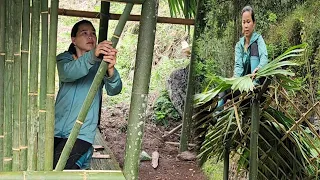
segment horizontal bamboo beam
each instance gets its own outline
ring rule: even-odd
[[[141,4],[146,0],[102,0],[101,1],[110,2],[114,2],[129,3],[137,4]]]
[[[90,170],[67,170],[65,171],[26,171],[4,172],[0,172],[0,174],[1,180],[10,180],[15,179],[32,180],[36,179],[49,180],[53,180],[72,179],[86,180],[101,179],[123,180],[125,180],[125,178],[122,172],[121,171],[109,170],[110,171],[104,170],[100,171]]]
[[[100,18],[100,12],[81,11],[75,10],[63,9],[59,9],[58,12],[59,15],[76,17],[93,18]],[[173,18],[167,17],[158,17],[157,19],[157,23],[167,23],[171,24],[190,25],[194,25],[194,19]],[[140,15],[130,15],[128,21],[140,21]],[[109,16],[110,16],[110,20],[119,20],[121,14],[114,14],[110,13]]]

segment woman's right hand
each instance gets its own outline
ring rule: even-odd
[[[112,47],[112,43],[113,42],[109,41],[106,40],[101,42],[96,46],[95,51],[95,56],[97,57],[101,56],[99,55],[102,54],[102,56],[108,56],[110,52],[112,52],[114,48]]]

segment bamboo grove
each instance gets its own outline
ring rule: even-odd
[[[76,123],[54,172],[52,171],[53,161],[54,108],[55,100],[55,74],[57,39],[58,11],[59,1],[51,0],[50,15],[49,13],[48,0],[0,0],[0,70],[1,74],[0,79],[0,171],[1,179],[32,179],[36,178],[51,179],[70,177],[78,179],[94,179],[101,178],[124,179],[124,175],[129,179],[137,179],[139,163],[138,159],[141,149],[141,144],[130,140],[127,146],[131,148],[126,150],[125,175],[120,171],[70,171],[58,172],[63,170],[68,156],[83,123]],[[138,107],[130,114],[128,135],[128,139],[142,138],[144,116],[146,109],[140,107],[145,107],[149,85],[155,34],[157,0],[130,0],[126,1],[118,0],[118,2],[127,2],[126,6],[112,37],[113,46],[116,47],[119,38],[129,16],[134,3],[142,4],[141,26],[139,34],[137,60],[146,63],[137,63],[135,78],[145,77],[135,81],[133,91],[135,92],[132,98],[132,106]],[[106,71],[107,64],[102,62],[78,117],[79,122],[83,122],[91,105],[94,96]],[[107,30],[107,22],[100,22],[101,26]],[[105,39],[106,33],[99,36],[99,42]],[[134,125],[130,129],[130,124],[137,124],[141,124],[138,130]],[[106,3],[102,1],[101,6],[107,8]],[[138,74],[149,72],[149,76]],[[101,8],[101,13],[106,12],[106,9]]]

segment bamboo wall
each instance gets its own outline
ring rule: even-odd
[[[0,0],[0,70],[1,74],[0,79],[0,172],[1,179],[32,179],[36,178],[47,179],[65,178],[65,176],[72,177],[78,179],[87,179],[100,177],[113,177],[117,179],[124,179],[123,173],[116,171],[91,172],[83,171],[78,171],[74,173],[58,172],[63,170],[68,156],[81,127],[82,124],[76,123],[65,146],[70,148],[64,148],[56,168],[56,171],[52,171],[53,159],[55,84],[55,77],[57,34],[58,14],[59,0],[51,0],[50,17],[48,13],[48,0]],[[118,25],[112,38],[113,47],[115,47],[135,2],[142,3],[142,9],[152,9],[154,12],[151,14],[153,18],[148,23],[153,25],[149,28],[145,25],[144,30],[153,32],[146,37],[152,38],[150,42],[153,46],[155,33],[156,16],[154,16],[157,1],[155,0],[136,0],[138,1],[130,0],[120,18]],[[107,63],[102,62],[78,117],[79,121],[84,121],[94,96],[106,72]],[[133,162],[135,159],[128,159],[126,163],[130,164],[126,169],[130,172],[129,179],[137,179],[139,163]],[[144,45],[137,49],[141,55],[137,55],[137,59],[147,57],[145,60],[152,64],[153,47],[143,54]],[[149,75],[140,86],[144,90],[143,94],[147,95],[150,79]],[[136,147],[136,152],[128,152],[129,156],[132,154],[136,157],[140,154],[141,148],[141,144]],[[133,132],[128,136],[137,137],[142,138],[139,132]],[[147,20],[150,14],[146,10],[141,17]],[[148,66],[147,71],[151,72],[151,67]],[[144,123],[140,128],[143,130]],[[145,106],[143,103],[138,106]],[[140,113],[145,113],[145,109]],[[142,30],[139,34],[143,35]],[[131,164],[137,164],[132,167]],[[50,19],[50,27],[48,23]]]
[[[53,130],[54,126],[46,127],[46,122],[54,122],[54,116],[46,116],[47,109],[54,109],[54,103],[46,105],[49,98],[54,96],[54,86],[47,86],[47,82],[54,81],[55,64],[48,68],[47,64],[55,63],[56,47],[51,48],[51,58],[48,54],[48,42],[49,37],[48,30],[48,0],[16,0],[0,0],[0,24],[0,72],[3,74],[0,77],[0,116],[0,171],[16,171],[35,170],[44,171],[45,163],[49,163],[52,171],[52,162],[50,165],[50,160],[45,159],[45,147],[50,146],[54,141],[45,141],[48,135],[53,137]],[[57,18],[58,1],[51,1],[53,16],[50,17],[52,22]],[[56,32],[52,32],[50,41],[56,41]],[[51,30],[57,29],[57,23],[51,23]],[[53,157],[53,147],[48,157]],[[32,11],[29,10],[32,5]]]

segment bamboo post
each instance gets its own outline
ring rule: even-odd
[[[195,91],[194,82],[196,60],[198,59],[197,50],[198,46],[197,41],[200,35],[201,27],[200,22],[202,21],[200,13],[203,11],[204,7],[204,2],[203,0],[199,0],[198,3],[197,11],[195,21],[194,37],[193,40],[191,57],[189,67],[188,75],[187,90],[184,108],[182,124],[182,127],[180,139],[180,145],[179,150],[180,152],[187,151],[188,149],[188,143],[190,136],[190,127],[192,123],[193,105],[193,96]]]
[[[13,39],[14,41],[13,47],[14,51],[14,80],[13,78],[14,86],[14,92],[13,97],[14,101],[13,106],[13,144],[12,148],[13,154],[13,166],[12,171],[16,171],[20,170],[20,148],[18,138],[19,140],[20,134],[20,118],[21,96],[21,90],[20,92],[21,81],[21,38],[20,40],[21,32],[22,8],[22,0],[14,0],[13,3],[15,7],[13,12],[14,16],[13,21],[13,27],[15,27]]]
[[[259,103],[258,99],[254,98],[253,100],[252,107],[251,126],[250,145],[250,153],[249,172],[249,180],[256,180],[258,177],[258,144],[259,126],[260,117],[259,114]]]
[[[13,108],[12,107],[13,85],[13,65],[14,61],[13,52],[13,29],[13,21],[12,23],[14,5],[12,1],[11,0],[7,0],[6,3],[6,49],[5,72],[5,100],[4,105],[5,109],[4,128],[4,157],[3,159],[4,171],[11,171],[12,169],[12,112]]]
[[[46,171],[50,171],[53,169],[53,165],[54,137],[54,133],[55,111],[55,79],[56,59],[57,37],[58,14],[57,12],[59,5],[59,0],[51,0],[51,6],[50,23],[49,46],[48,62],[47,63],[48,67],[47,78],[47,98],[46,107],[47,111],[46,116],[46,122],[45,145],[45,161],[44,168]]]
[[[28,128],[28,168],[26,168],[30,171],[37,169],[37,152],[38,148],[37,139],[37,135],[39,126],[38,122],[39,118],[38,103],[38,80],[39,58],[39,42],[40,20],[40,0],[32,0],[32,10],[31,29],[32,33],[31,34],[31,43],[30,66],[29,89],[29,105]]]
[[[114,171],[116,170],[108,171],[96,171],[92,170],[88,171],[78,170],[74,170],[70,171],[59,172],[55,171],[28,171],[6,172],[0,172],[1,180],[11,180],[16,179],[16,180],[20,179],[27,180],[33,180],[37,179],[46,180],[70,179],[75,180],[91,180],[104,179],[121,180],[125,180],[125,179],[121,171]]]
[[[140,158],[141,147],[145,121],[149,87],[153,56],[154,45],[156,29],[156,13],[158,4],[158,0],[146,0],[142,5],[140,26],[139,30],[138,47],[137,46],[136,63],[134,73],[134,78],[132,91],[129,117],[128,124],[125,153],[124,172],[126,179],[138,179],[138,174]]]
[[[81,127],[86,117],[93,100],[95,95],[97,91],[100,86],[104,76],[105,76],[107,68],[107,63],[103,61],[102,61],[100,65],[96,75],[90,88],[86,98],[81,109],[77,119],[71,132],[68,139],[56,166],[55,170],[58,171],[62,171],[64,168],[71,151],[79,133]],[[111,46],[116,47],[119,38],[131,11],[133,6],[133,4],[128,3],[125,8],[123,14],[122,14],[111,40],[113,44]]]
[[[223,180],[228,180],[229,170],[229,153],[230,153],[228,145],[226,145],[224,153],[224,167],[223,176]]]
[[[39,125],[38,142],[38,146],[41,147],[45,147],[45,139],[46,117],[46,105],[47,83],[47,67],[48,45],[48,0],[42,0],[41,3],[41,58],[40,79],[40,88],[39,109]],[[44,170],[45,154],[45,148],[39,148],[37,152],[37,169],[38,171],[42,171]]]
[[[5,73],[5,36],[6,38],[5,29],[5,23],[6,19],[5,14],[6,16],[5,5],[5,0],[0,0],[0,72],[3,72],[3,74]],[[4,136],[3,132],[4,118],[4,75],[0,75],[0,80],[0,172],[3,171],[3,148]]]
[[[110,6],[110,2],[106,2],[102,1],[101,3],[100,16],[99,34],[98,41],[99,43],[103,41],[103,40],[107,40],[108,35],[109,17]],[[101,121],[101,117],[102,99],[103,93],[101,93],[99,105],[99,109],[98,126],[99,126]]]
[[[102,41],[107,39],[108,32],[109,18],[108,19],[109,15],[110,7],[110,2],[101,1],[100,19],[99,32],[98,43],[102,42]]]
[[[28,103],[28,80],[29,52],[29,46],[30,24],[30,0],[23,0],[23,10],[22,35],[21,56],[21,62],[22,60],[21,69],[21,75],[22,73],[21,80],[21,96],[22,96],[21,100],[21,104],[20,117],[21,115],[20,124],[20,170],[27,170],[27,125]]]

